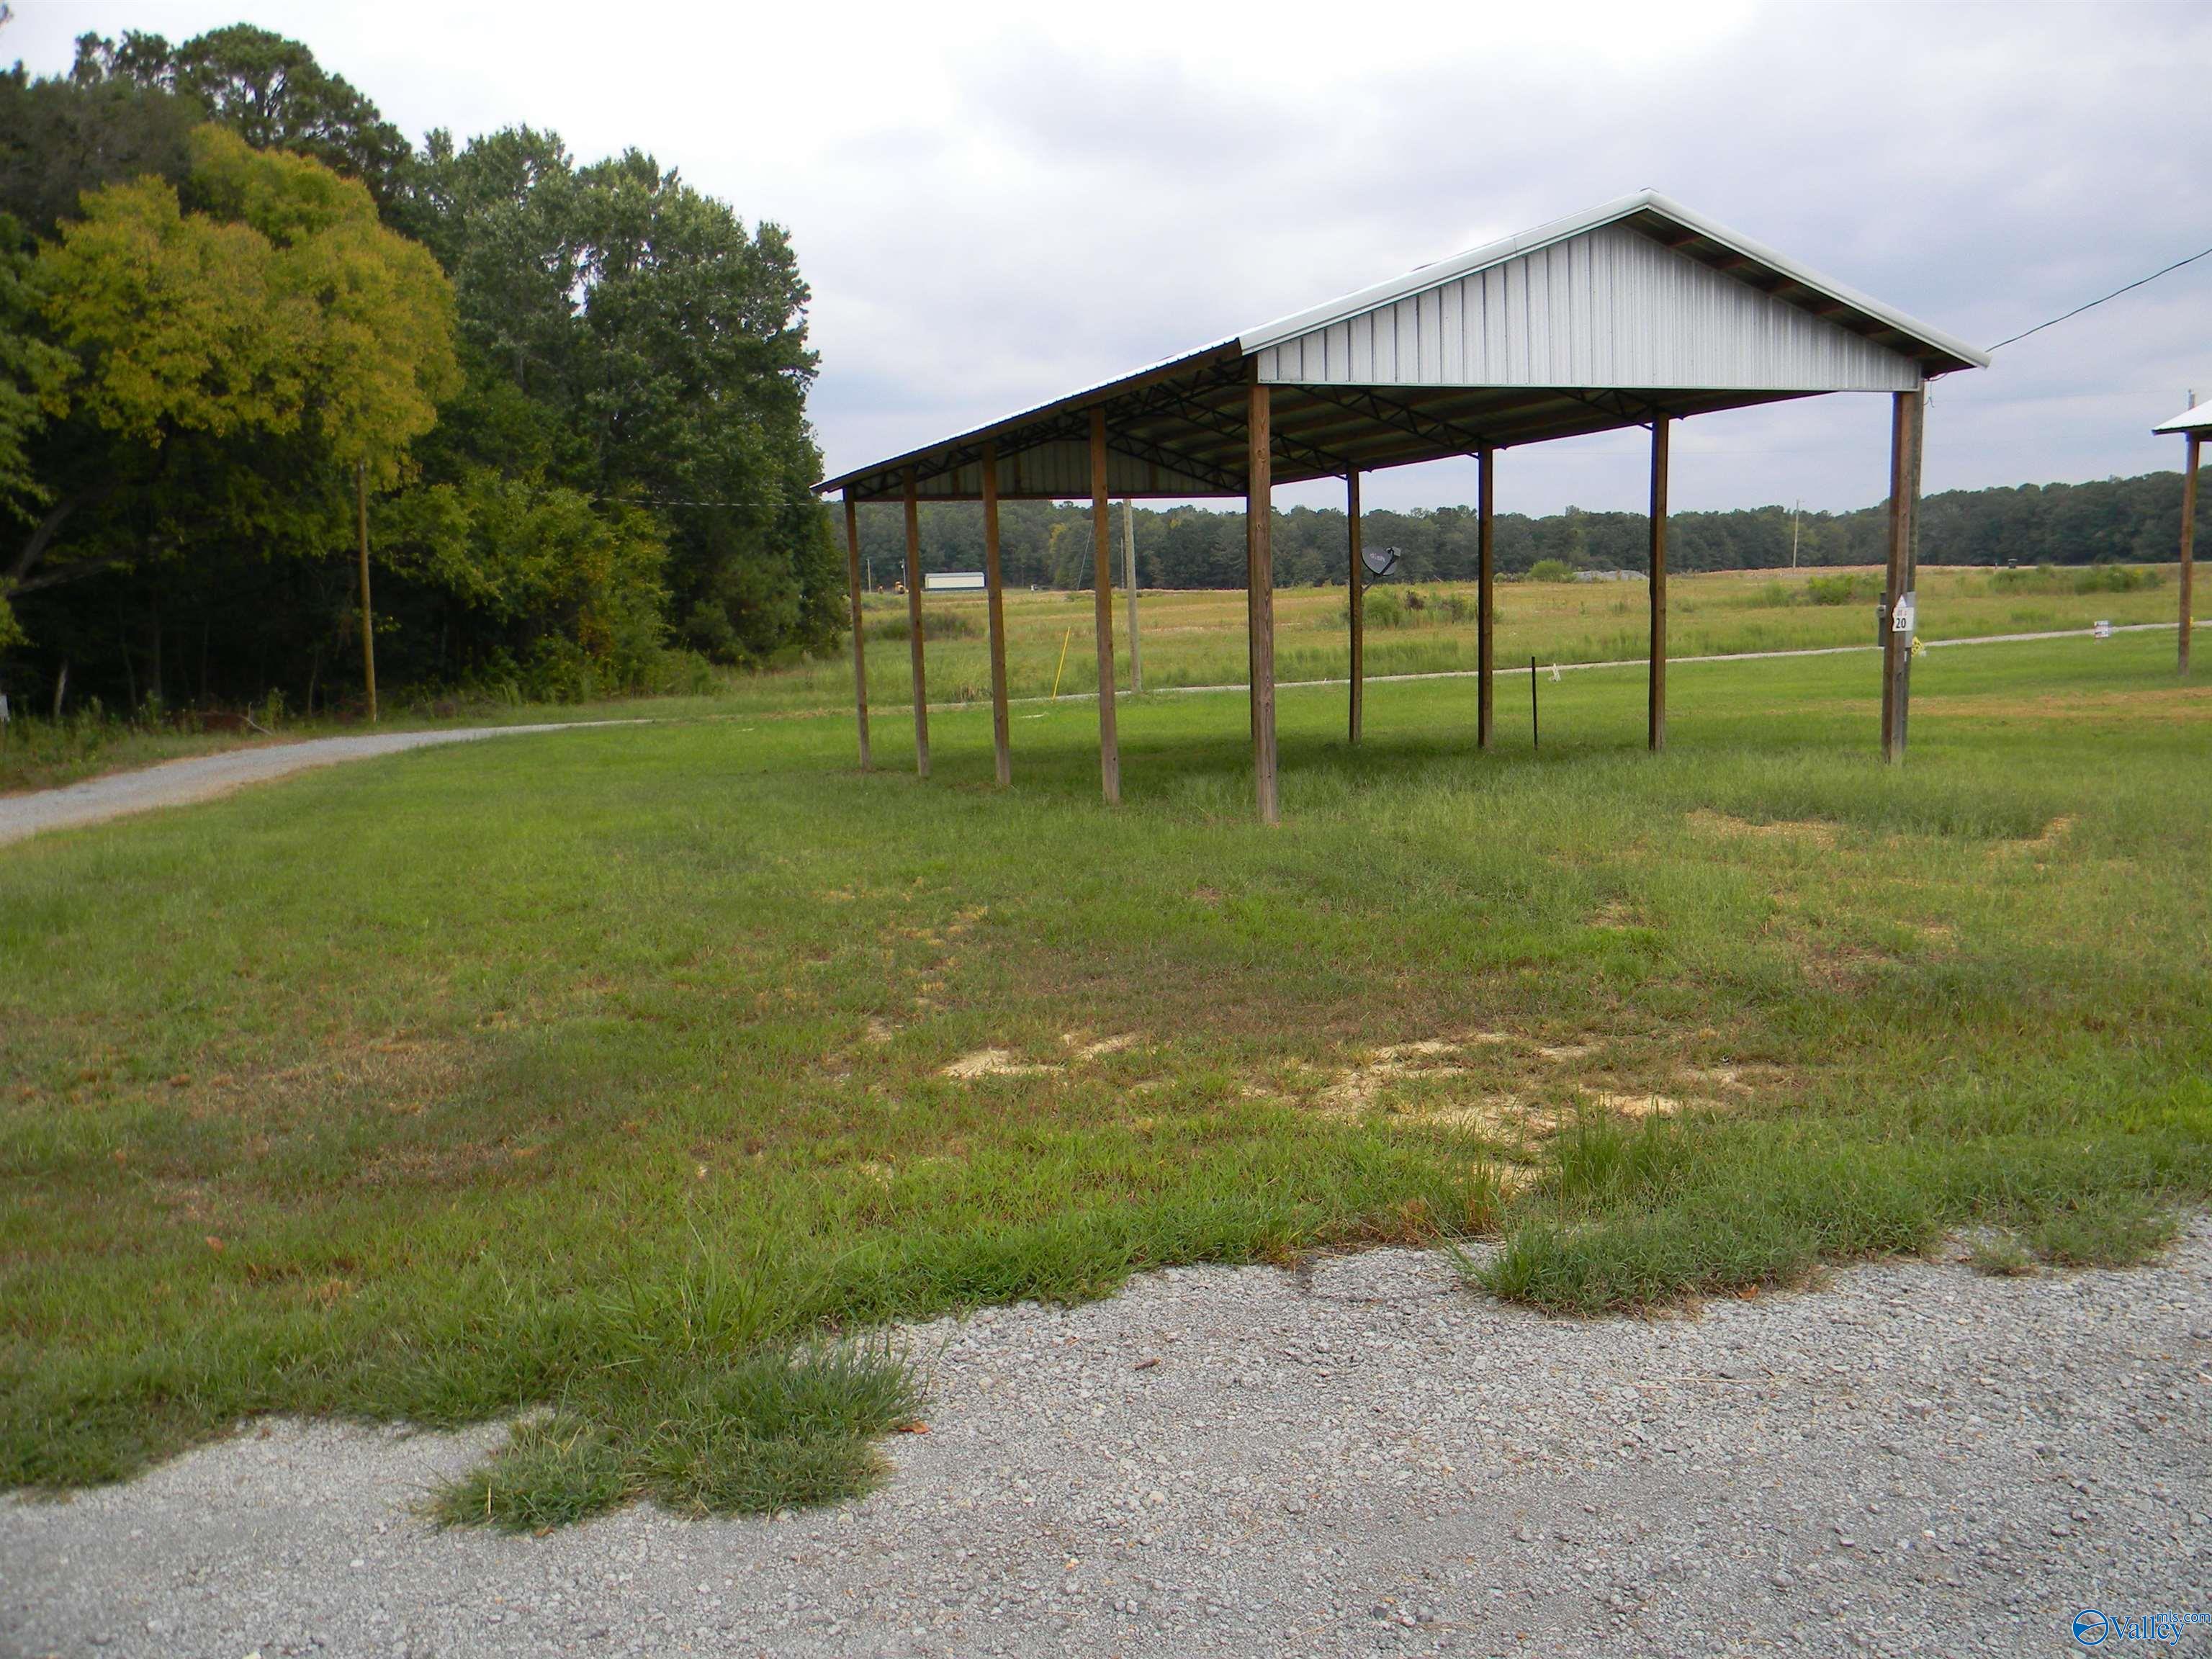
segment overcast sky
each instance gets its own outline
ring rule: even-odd
[[[635,145],[746,215],[787,225],[811,283],[822,375],[812,408],[831,471],[872,460],[1646,185],[1972,343],[1988,344],[2212,243],[2211,6],[1686,6],[1159,5],[1028,9],[1017,24],[963,8],[724,5],[85,3],[19,0],[0,52],[40,72],[64,68],[76,33],[143,28],[179,38],[242,18],[303,40],[413,137],[441,125],[465,136],[524,122],[558,131],[583,161]],[[1925,469],[1928,489],[2128,475],[2179,465],[2180,443],[2146,429],[2212,387],[2212,258],[1935,386]],[[1673,497],[1677,507],[1864,506],[1886,489],[1887,399],[1861,395],[1696,418],[1677,430]],[[1510,452],[1499,461],[1502,511],[1642,506],[1642,434],[1620,434]],[[1407,508],[1471,500],[1473,463],[1448,462],[1373,475],[1369,503]],[[1338,499],[1323,483],[1279,492],[1285,501]]]

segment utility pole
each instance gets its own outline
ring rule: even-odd
[[[1802,499],[1793,506],[1792,526],[1792,548],[1791,568],[1794,572],[1798,567],[1799,534],[1799,520],[1802,511]]]
[[[1124,584],[1127,597],[1131,685],[1132,694],[1141,691],[1141,659],[1139,635],[1138,595],[1135,556],[1133,499],[1124,499]]]
[[[366,496],[366,459],[356,463],[356,497],[362,649],[368,720],[373,725],[379,720],[374,647],[368,541]]]

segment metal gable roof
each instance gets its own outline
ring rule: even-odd
[[[1990,365],[1990,355],[1812,270],[1649,190],[1426,265],[1394,279],[1276,320],[1237,337],[1240,347],[1249,354],[1386,307],[1490,268],[1620,222],[1718,270],[1918,359],[1929,375]]]

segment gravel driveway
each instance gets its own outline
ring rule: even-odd
[[[430,1530],[412,1512],[427,1482],[467,1466],[502,1430],[447,1436],[279,1421],[70,1503],[0,1501],[0,1651],[149,1656],[670,1654],[1605,1654],[2069,1652],[2075,1612],[2212,1613],[2212,1225],[2198,1219],[2169,1260],[2143,1271],[1993,1280],[1953,1262],[1860,1267],[1809,1293],[1715,1304],[1696,1318],[1578,1323],[1549,1320],[1466,1291],[1440,1256],[1395,1250],[1320,1261],[1306,1270],[1194,1268],[1142,1278],[1115,1300],[1063,1311],[1024,1305],[908,1332],[934,1375],[928,1433],[896,1437],[892,1482],[864,1503],[771,1519],[690,1523],[645,1509],[536,1539]],[[2197,1624],[2177,1646],[2113,1642],[2105,1650],[2212,1652],[2212,1625]]]
[[[183,758],[133,770],[111,774],[62,787],[0,798],[0,846],[52,829],[81,826],[128,814],[204,800],[253,782],[270,781],[306,769],[423,747],[514,734],[537,733],[635,722],[599,720],[418,731],[310,739]]]

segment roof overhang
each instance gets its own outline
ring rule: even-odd
[[[2154,434],[2184,434],[2212,432],[2212,404],[2194,406],[2180,414],[2160,423],[2153,428]]]

